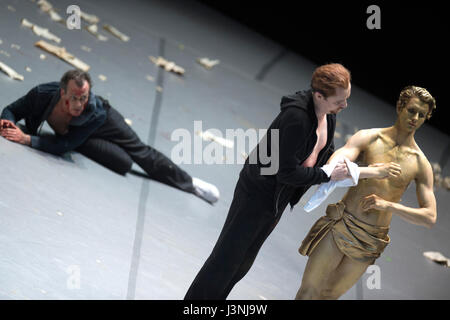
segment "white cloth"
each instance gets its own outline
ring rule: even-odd
[[[304,209],[307,213],[311,211],[317,207],[333,192],[336,187],[348,187],[357,185],[358,183],[360,172],[358,165],[352,162],[346,157],[336,157],[328,164],[327,164],[320,168],[330,177],[332,172],[337,164],[345,161],[349,170],[351,177],[344,180],[336,181],[331,181],[324,183],[320,185],[304,207]]]

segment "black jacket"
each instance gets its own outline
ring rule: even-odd
[[[1,119],[6,119],[15,123],[21,119],[25,119],[26,127],[31,136],[31,147],[43,151],[58,155],[73,150],[79,146],[97,129],[106,121],[107,112],[103,105],[103,99],[90,92],[88,102],[85,109],[80,116],[72,118],[69,124],[69,131],[66,135],[42,136],[38,135],[39,128],[51,113],[57,103],[60,99],[60,87],[59,82],[52,82],[39,85],[33,88],[24,96],[4,108],[1,115]]]
[[[325,164],[335,150],[333,140],[336,124],[336,116],[332,114],[327,114],[327,141],[325,146],[320,152],[315,166],[311,168],[302,166],[303,162],[310,156],[317,141],[317,133],[318,122],[315,112],[311,90],[300,91],[295,94],[282,97],[281,104],[281,111],[271,124],[266,135],[252,152],[258,152],[261,143],[267,143],[268,156],[271,157],[271,129],[279,129],[279,168],[277,173],[272,175],[261,175],[261,167],[270,167],[270,164],[262,165],[258,154],[258,163],[250,164],[251,155],[248,157],[240,174],[241,181],[252,190],[256,190],[266,202],[268,198],[277,216],[290,203],[292,209],[306,191],[313,185],[329,181],[330,179],[320,167]]]

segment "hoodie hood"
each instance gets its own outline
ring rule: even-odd
[[[281,101],[280,106],[281,111],[285,110],[286,108],[293,107],[299,108],[309,112],[313,111],[312,96],[312,90],[311,89],[307,90],[299,91],[292,95],[287,95],[282,97]]]

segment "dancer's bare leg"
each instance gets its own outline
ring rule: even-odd
[[[338,267],[330,274],[324,288],[320,294],[321,298],[319,299],[337,299],[350,289],[358,280],[362,276],[366,270],[370,263],[364,263],[353,260],[345,255]]]
[[[321,292],[325,289],[329,275],[339,266],[345,255],[340,251],[336,245],[331,230],[320,242],[309,257],[303,276],[301,286],[295,298],[298,299],[321,299]]]

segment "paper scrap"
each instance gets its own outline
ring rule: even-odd
[[[167,60],[162,57],[159,56],[158,58],[152,57],[154,56],[149,56],[150,61],[151,61],[158,66],[163,67],[167,71],[171,71],[177,74],[183,75],[185,72],[185,71],[182,67],[178,66],[173,62]]]
[[[44,54],[40,54],[40,58],[41,60],[45,60],[46,59],[46,55]]]
[[[58,22],[65,23],[65,21],[54,9],[50,9],[48,12],[52,21]]]
[[[432,162],[431,164],[433,172],[433,173],[438,174],[440,174],[442,170],[440,164],[435,162]]]
[[[16,12],[16,9],[10,5],[9,6],[8,4],[7,9],[13,12]]]
[[[118,30],[114,27],[110,25],[106,24],[103,27],[104,29],[108,31],[115,36],[121,40],[125,42],[127,42],[131,39],[129,37]]]
[[[132,126],[132,120],[131,120],[127,118],[124,119],[126,123],[130,126]]]
[[[445,177],[442,182],[442,186],[448,190],[450,190],[450,176],[446,177]]]
[[[106,81],[107,79],[107,77],[101,74],[97,77],[102,81]]]
[[[81,11],[80,14],[81,14],[81,18],[91,24],[95,24],[99,22],[99,18],[97,16]]]
[[[63,47],[59,47],[48,43],[42,40],[39,41],[35,43],[35,47],[36,46],[48,52],[53,54],[72,65],[81,70],[87,72],[90,68],[90,66],[80,60],[71,54],[67,52],[65,48]]]
[[[23,81],[24,79],[24,77],[8,66],[0,61],[0,70],[7,74],[10,78],[17,80]]]
[[[26,19],[22,19],[22,26],[29,28],[31,28],[33,32],[37,35],[56,42],[59,43],[61,42],[61,38],[58,37],[50,32],[49,31],[49,30],[38,26],[32,23]]]
[[[234,142],[230,140],[225,139],[221,137],[216,136],[213,134],[207,131],[206,132],[198,131],[195,133],[200,136],[203,140],[208,141],[214,141],[220,144],[221,145],[231,149],[234,147]]]
[[[203,66],[208,69],[210,69],[214,66],[220,63],[220,60],[209,60],[211,59],[204,57],[206,58],[199,58],[198,57],[197,62]]]
[[[11,44],[11,48],[13,49],[20,50],[21,47],[19,45],[15,44]]]
[[[38,6],[40,7],[41,11],[46,12],[50,11],[53,7],[48,1],[44,0],[39,0],[37,3]]]
[[[154,82],[155,81],[154,77],[150,76],[151,75],[146,75],[146,79],[149,81]]]
[[[26,67],[25,70],[28,72],[32,72],[32,69],[30,67]]]
[[[59,216],[63,216],[63,213],[59,211],[55,213]]]
[[[81,49],[87,52],[91,52],[92,49],[86,46],[82,45],[81,48]]]
[[[163,88],[161,86],[157,86],[156,89],[156,91],[161,92],[163,91]]]
[[[435,262],[443,265],[447,267],[450,267],[450,259],[449,259],[444,256],[439,252],[428,251],[423,253],[423,255],[427,258]]]
[[[7,56],[5,57],[10,57],[10,54],[7,52],[3,50],[0,50],[0,54]]]
[[[87,29],[92,35],[96,36],[98,40],[103,41],[107,41],[108,39],[109,38],[99,33],[98,32],[98,26],[95,24],[89,25],[91,26],[86,27],[86,31]]]

